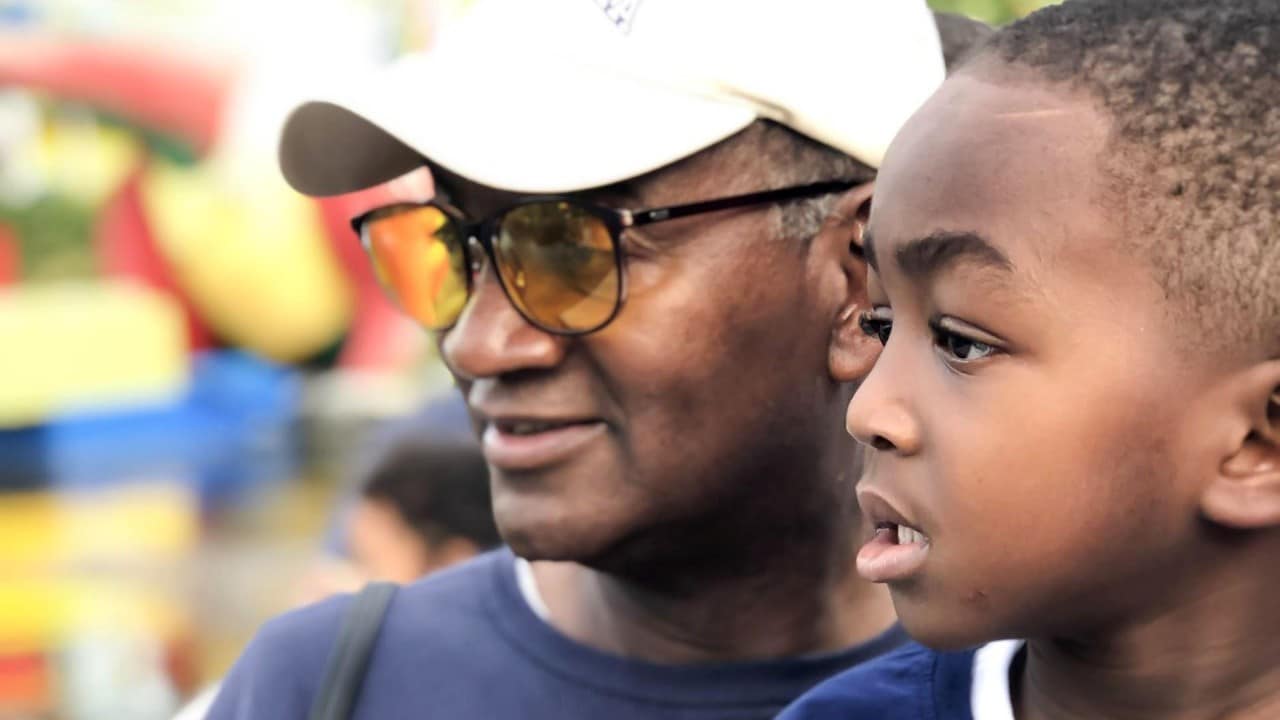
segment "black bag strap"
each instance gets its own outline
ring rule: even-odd
[[[333,649],[327,660],[322,682],[311,707],[310,720],[348,720],[356,703],[373,648],[389,604],[398,586],[387,582],[374,582],[366,585],[351,602],[346,612]]]

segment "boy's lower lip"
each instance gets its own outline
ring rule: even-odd
[[[487,424],[482,437],[482,450],[487,461],[494,466],[508,471],[525,471],[547,467],[566,460],[605,431],[607,426],[602,422],[592,422],[566,425],[530,434],[516,434],[502,431],[493,423]]]
[[[929,551],[928,542],[918,542],[907,544],[897,544],[895,530],[884,528],[878,528],[872,538],[862,546],[857,556],[856,565],[858,573],[867,580],[874,582],[892,582],[908,579],[923,567]]]

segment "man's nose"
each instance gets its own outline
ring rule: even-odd
[[[445,362],[456,375],[467,380],[498,376],[523,370],[553,368],[563,360],[570,339],[548,333],[532,325],[521,316],[503,291],[491,262],[484,262],[473,279],[473,290],[467,306],[453,327],[442,334],[441,349]]]
[[[904,367],[894,365],[896,360],[887,345],[868,376],[861,383],[849,405],[846,417],[846,429],[859,442],[870,447],[903,455],[910,455],[919,451],[921,442],[921,429],[906,392],[910,387],[910,379],[904,376]]]

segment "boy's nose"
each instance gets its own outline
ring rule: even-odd
[[[887,356],[887,347],[886,354],[882,354],[872,370],[859,387],[849,405],[846,417],[846,430],[859,442],[870,447],[903,455],[911,455],[919,450],[921,434],[918,424],[905,398],[899,391],[910,378],[892,377],[897,374],[893,365],[893,358]]]

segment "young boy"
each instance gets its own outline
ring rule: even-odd
[[[884,354],[849,405],[848,428],[876,451],[857,490],[876,531],[856,559],[862,576],[888,584],[906,630],[933,650],[915,646],[837,677],[802,698],[781,717],[940,720],[1280,718],[1280,106],[1280,4],[1272,0],[1069,0],[1001,31],[917,113],[894,142],[880,174],[864,251],[871,269],[871,308],[863,328],[885,342]]]

